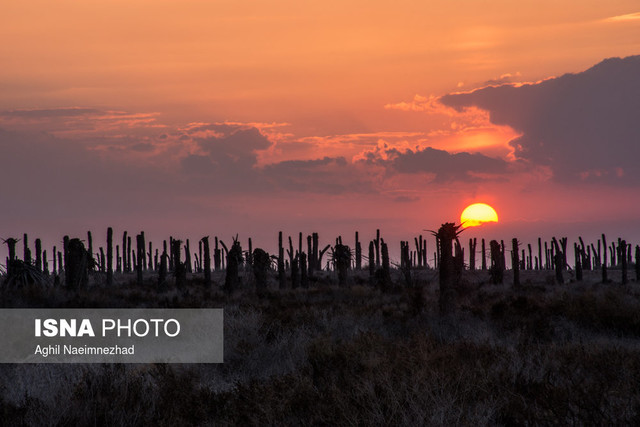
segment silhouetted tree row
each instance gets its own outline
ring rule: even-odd
[[[105,276],[105,283],[110,287],[114,282],[114,273],[125,274],[135,273],[136,282],[141,286],[150,272],[157,274],[157,284],[167,284],[170,276],[177,288],[184,288],[188,274],[201,276],[206,285],[212,285],[212,271],[225,271],[224,289],[230,293],[242,285],[240,271],[251,272],[257,287],[264,290],[271,271],[275,271],[279,289],[307,287],[320,271],[336,271],[340,287],[348,284],[351,270],[361,271],[364,265],[369,271],[370,283],[385,292],[392,290],[391,269],[388,246],[378,229],[369,243],[367,256],[363,255],[359,232],[355,233],[355,250],[344,244],[341,236],[335,239],[335,244],[321,246],[318,232],[306,236],[306,251],[303,251],[304,236],[299,232],[297,248],[289,235],[288,246],[285,252],[283,232],[278,232],[278,253],[270,256],[261,248],[253,248],[252,240],[248,238],[248,250],[244,251],[236,235],[230,248],[217,236],[211,252],[208,235],[198,240],[198,251],[192,253],[189,238],[184,241],[172,237],[162,242],[162,253],[146,240],[144,232],[136,233],[135,250],[132,246],[132,236],[125,230],[122,235],[122,245],[113,246],[113,229],[109,227],[106,234],[106,250],[100,246],[94,253],[92,232],[87,233],[86,246],[81,239],[64,236],[61,252],[54,245],[50,258],[40,239],[35,240],[33,254],[26,232],[22,239],[22,261],[17,258],[17,245],[21,240],[14,238],[3,239],[8,251],[5,279],[13,278],[13,283],[33,283],[38,278],[53,276],[55,285],[62,282],[72,290],[86,287],[90,275],[100,274]],[[635,281],[640,280],[640,247],[629,244],[621,238],[609,243],[603,233],[601,239],[586,245],[581,237],[573,245],[574,254],[573,269],[567,262],[568,239],[554,237],[548,242],[537,238],[537,256],[529,243],[525,249],[516,238],[512,239],[510,260],[514,286],[520,286],[520,272],[528,270],[549,270],[555,272],[555,282],[564,284],[566,272],[571,270],[575,280],[582,281],[584,271],[601,270],[603,283],[609,281],[608,270],[612,268],[621,270],[622,284],[628,283],[630,266],[635,266]],[[404,287],[413,287],[412,270],[435,269],[439,271],[443,292],[450,292],[450,284],[458,281],[462,270],[479,271],[488,270],[488,277],[493,284],[503,283],[506,266],[506,254],[504,241],[490,240],[488,250],[483,237],[479,252],[477,238],[469,239],[468,258],[465,263],[465,249],[457,238],[462,229],[453,223],[446,223],[434,234],[436,250],[430,264],[427,258],[427,240],[421,235],[414,237],[414,250],[408,241],[400,241],[400,263],[394,265],[400,273]],[[447,297],[443,297],[442,310],[448,311]],[[328,251],[330,256],[323,262]]]

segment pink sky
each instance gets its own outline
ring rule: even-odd
[[[219,236],[228,241],[237,233],[272,251],[279,229],[293,235],[318,231],[328,244],[341,233],[350,245],[356,230],[369,240],[379,227],[394,246],[447,221],[456,221],[467,204],[486,201],[498,211],[500,223],[466,231],[464,235],[530,242],[539,235],[595,238],[602,233],[640,243],[640,174],[637,167],[640,60],[629,56],[640,54],[640,12],[636,1],[582,2],[440,1],[421,2],[167,1],[28,1],[5,4],[0,20],[0,94],[0,237],[42,237],[48,249],[65,234],[82,236],[91,228],[101,246],[108,226],[134,233],[144,229],[152,238]]]

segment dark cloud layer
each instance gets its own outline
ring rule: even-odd
[[[479,153],[470,153],[464,152],[452,154],[446,151],[427,147],[421,150],[410,150],[402,151],[392,150],[392,159],[389,164],[397,171],[403,173],[416,173],[423,172],[436,174],[435,182],[470,181],[474,181],[479,179],[477,174],[488,174],[492,175],[506,173],[508,164],[503,160],[489,157]]]
[[[14,110],[0,112],[0,117],[13,118],[33,118],[37,119],[48,118],[48,119],[52,118],[71,117],[89,115],[104,113],[101,111],[96,109],[80,108],[70,107],[68,108],[44,109]]]
[[[509,143],[514,147],[516,157],[536,164],[550,167],[556,182],[586,182],[640,184],[640,169],[636,166],[640,153],[640,56],[608,59],[585,71],[518,87],[509,85],[483,88],[469,93],[448,95],[441,98],[443,103],[460,111],[467,107],[475,106],[489,111],[491,122],[500,125],[508,125],[523,135]]]
[[[365,175],[343,157],[325,157],[321,159],[307,160],[295,160],[285,161],[265,166],[263,172],[264,176],[277,187],[287,190],[296,191],[305,191],[324,194],[340,194],[352,192],[360,193],[372,191],[372,186]]]
[[[509,172],[508,163],[503,159],[489,157],[479,153],[470,153],[466,152],[452,153],[430,147],[414,150],[408,149],[404,151],[393,148],[386,148],[381,151],[373,151],[366,154],[365,163],[374,164],[385,167],[388,171],[393,173],[414,174],[423,173],[435,175],[434,183],[445,183],[457,181],[469,182],[492,178]]]

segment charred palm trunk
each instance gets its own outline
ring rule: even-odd
[[[68,255],[67,266],[65,272],[67,285],[70,289],[77,290],[86,288],[88,281],[88,272],[87,268],[88,262],[88,253],[80,239],[75,238],[69,240],[68,247]]]
[[[454,279],[455,283],[459,283],[461,279],[464,268],[464,250],[461,245],[457,237],[454,242]]]
[[[107,265],[106,280],[107,287],[113,285],[113,231],[111,227],[108,227],[107,234],[107,256],[106,261]]]
[[[43,271],[46,276],[50,275],[49,274],[49,268],[47,256],[47,252],[45,249],[42,254],[43,264]]]
[[[256,283],[256,291],[259,296],[263,296],[267,289],[268,279],[268,273],[270,268],[271,260],[269,254],[260,248],[256,248],[253,253],[253,261],[252,268],[254,276]]]
[[[627,260],[627,245],[625,240],[621,240],[619,245],[620,249],[620,253],[623,255],[620,258],[621,267],[622,271],[622,284],[624,285],[628,283],[628,276],[627,267],[628,269]]]
[[[384,240],[380,238],[380,245],[382,257],[382,266],[380,278],[380,287],[384,293],[390,291],[391,287],[390,264],[388,252],[388,247]]]
[[[166,240],[164,246],[163,252],[161,256],[160,263],[158,279],[158,285],[162,285],[165,284],[167,278],[169,258],[170,258],[167,252]]]
[[[359,240],[359,234],[356,230],[355,235],[355,266],[356,270],[361,270],[362,266],[362,251],[361,244]]]
[[[95,268],[95,264],[93,248],[92,235],[91,231],[87,231],[87,244],[88,246],[87,251],[89,255],[88,265],[87,267],[89,272],[93,272]]]
[[[186,272],[191,273],[192,273],[192,264],[190,248],[190,243],[189,239],[186,239],[185,250],[185,262]]]
[[[347,285],[348,271],[351,261],[351,254],[350,249],[347,245],[337,244],[334,249],[334,262],[337,270],[338,276],[338,283],[340,287],[344,287]]]
[[[57,264],[56,260],[57,256],[57,247],[55,246],[53,246],[52,253],[52,271],[53,275],[57,275],[58,271],[57,268]]]
[[[122,271],[123,273],[127,272],[127,259],[126,255],[127,251],[127,231],[123,231],[122,247],[121,245],[122,253]]]
[[[9,254],[7,265],[7,276],[10,277],[14,274],[13,265],[16,259],[16,244],[18,240],[13,238],[9,238],[4,241],[7,245]]]
[[[227,294],[232,294],[239,287],[239,266],[242,262],[243,257],[241,247],[238,241],[235,239],[231,249],[227,253],[227,261],[225,281],[224,289]]]
[[[512,259],[513,279],[513,283],[514,287],[520,286],[520,278],[519,273],[520,267],[518,242],[517,238],[512,238]]]
[[[70,241],[69,236],[64,236],[63,239],[63,264],[65,275],[65,283],[69,288],[70,284],[67,278],[67,273],[69,261],[69,243]]]
[[[148,262],[147,267],[148,270],[156,270],[154,269],[153,258],[153,252],[152,243],[150,240],[148,243],[148,249],[147,258]]]
[[[578,281],[582,281],[583,279],[583,268],[582,263],[583,259],[582,252],[580,248],[577,243],[574,243],[574,252],[575,262],[576,280]]]
[[[369,274],[370,284],[373,284],[375,276],[375,254],[374,243],[372,240],[369,244],[369,248],[368,252],[369,262],[368,266],[369,268]]]
[[[604,249],[603,253],[602,270],[602,280],[603,284],[608,282],[607,271],[607,247],[605,234],[602,234],[602,242]],[[598,247],[598,251],[600,254],[600,243]]]
[[[438,250],[439,258],[439,284],[440,288],[439,305],[440,315],[446,315],[452,313],[455,309],[456,289],[455,291],[456,281],[456,275],[453,254],[453,241],[456,239],[459,227],[452,223],[444,223],[440,228],[436,234],[437,240],[439,244]]]
[[[159,269],[159,250],[157,249],[155,250],[154,259],[154,271],[158,271]]]
[[[636,281],[640,282],[640,245],[636,245],[635,250],[635,265]]]
[[[100,262],[99,269],[100,273],[105,273],[106,269],[105,264],[105,257],[104,250],[101,246],[99,249],[100,257]]]
[[[215,242],[214,249],[214,267],[217,272],[221,269],[222,256],[221,251],[219,247],[219,241],[217,237],[215,237],[214,244]]]
[[[405,282],[405,286],[409,288],[412,287],[412,283],[411,274],[412,263],[410,253],[410,246],[408,241],[401,243],[401,268],[404,278]]]
[[[559,285],[564,283],[563,273],[564,267],[564,257],[558,243],[554,236],[552,240],[554,251],[555,252],[554,259],[556,281]]]
[[[305,289],[309,288],[309,282],[307,264],[307,256],[304,252],[300,252],[300,265],[301,283],[301,287]]]
[[[35,264],[36,268],[38,271],[42,271],[42,252],[41,241],[39,238],[35,240],[35,252],[36,250],[35,259]]]
[[[319,234],[316,232],[312,234],[312,241],[313,245],[312,250],[312,263],[309,263],[313,265],[312,270],[310,267],[309,272],[312,277],[316,270],[321,270],[322,268],[321,261],[321,257],[319,251]]]
[[[291,273],[291,285],[292,289],[298,288],[300,284],[299,271],[299,253],[294,252],[293,242],[291,237],[289,235],[289,245],[288,254],[290,263]]]
[[[501,245],[495,240],[490,240],[490,251],[491,259],[490,274],[491,280],[493,284],[503,284],[504,265],[502,262]]]
[[[210,286],[211,284],[211,261],[210,256],[209,237],[207,236],[201,239],[203,250],[203,255],[204,275],[205,285]]]
[[[131,236],[127,236],[127,271],[128,273],[132,272],[132,250],[131,243],[132,245],[132,240]]]
[[[145,256],[145,252],[144,237],[141,233],[136,236],[136,242],[137,246],[136,253],[137,257],[136,262],[136,269],[137,285],[141,287],[143,284],[143,271]]]
[[[542,251],[541,238],[538,238],[538,264],[537,268],[540,269],[542,269]]]
[[[485,240],[483,237],[482,242],[482,255],[481,253],[482,258],[481,263],[481,267],[483,271],[487,269],[486,258],[486,253]]]
[[[376,268],[380,268],[380,231],[378,228],[376,231],[375,248],[375,256]]]
[[[469,270],[474,272],[475,268],[476,251],[477,243],[477,238],[473,238],[472,240],[470,237],[469,242]]]
[[[31,264],[31,253],[30,249],[28,245],[28,237],[27,233],[23,233],[23,261],[27,264]]]
[[[286,287],[285,261],[284,258],[283,235],[282,231],[279,232],[278,249],[278,258],[277,262],[278,274],[279,289],[285,289]]]
[[[181,240],[174,239],[171,243],[172,243],[173,260],[173,272],[175,279],[176,287],[179,289],[183,289],[186,283],[186,266],[181,261],[181,248],[182,244]]]

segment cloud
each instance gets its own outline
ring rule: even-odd
[[[408,102],[404,101],[393,103],[389,103],[384,106],[384,108],[390,110],[413,111],[425,111],[433,113],[438,113],[447,114],[446,107],[439,103],[438,97],[431,95],[428,97],[416,94],[412,100]]]
[[[441,102],[460,111],[473,107],[488,110],[492,124],[509,126],[522,135],[510,142],[516,158],[528,161],[535,165],[550,167],[554,180],[561,182],[594,182],[612,184],[640,184],[640,170],[636,163],[640,155],[638,140],[640,133],[640,55],[622,59],[615,58],[608,59],[581,73],[565,75],[537,83],[516,86],[508,85],[484,88],[467,93],[446,95],[441,98]]]
[[[13,110],[0,112],[0,117],[5,118],[37,119],[44,119],[79,116],[92,115],[101,114],[100,110],[88,108],[70,107],[64,107],[66,108],[48,109],[31,109]]]
[[[325,157],[320,159],[306,160],[292,160],[279,162],[265,166],[263,170],[264,175],[275,187],[290,191],[300,191],[327,194],[361,193],[374,191],[371,183],[367,176],[366,171],[360,169],[355,165],[349,162],[343,157]]]
[[[0,129],[0,179],[0,192],[3,196],[3,212],[6,218],[20,218],[43,217],[50,213],[53,217],[68,218],[88,218],[110,214],[119,215],[124,208],[134,212],[140,209],[161,209],[160,198],[140,197],[156,192],[158,188],[174,193],[176,188],[166,174],[146,164],[132,164],[122,161],[117,162],[103,159],[99,153],[89,150],[82,141],[54,137],[40,132],[34,133],[8,131]]]
[[[517,80],[521,78],[521,72],[517,72],[515,73],[505,73],[498,77],[484,82],[481,86],[494,86],[507,84],[512,83]]]
[[[471,153],[463,152],[453,154],[443,150],[439,150],[429,147],[419,150],[396,151],[391,153],[390,166],[399,173],[432,173],[436,175],[434,181],[439,183],[457,181],[476,181],[484,179],[483,176],[507,173],[507,163],[503,160],[489,157],[479,153]]]
[[[131,132],[137,130],[147,130],[155,128],[163,128],[164,126],[157,122],[158,113],[133,113],[122,111],[75,107],[60,107],[62,108],[39,109],[27,109],[4,111],[0,111],[0,125],[11,130],[20,130],[29,132],[38,131],[60,136],[79,138],[93,137],[97,134],[101,136],[118,134],[124,131]]]
[[[509,172],[508,163],[504,160],[486,156],[480,153],[470,153],[466,152],[452,153],[430,147],[400,150],[396,148],[390,148],[385,143],[366,153],[363,157],[363,161],[368,164],[377,164],[385,167],[392,172],[406,174],[416,174],[421,173],[434,175],[434,182],[441,183],[458,181],[473,182],[489,179]]]
[[[242,129],[243,128],[232,131],[226,136],[196,139],[197,144],[202,150],[210,155],[214,163],[221,165],[229,165],[251,167],[255,165],[257,160],[257,151],[265,150],[271,147],[272,143],[256,128]]]
[[[607,18],[603,21],[613,23],[619,23],[633,21],[640,20],[640,12],[634,12],[636,13],[632,13],[621,15],[615,16]]]

